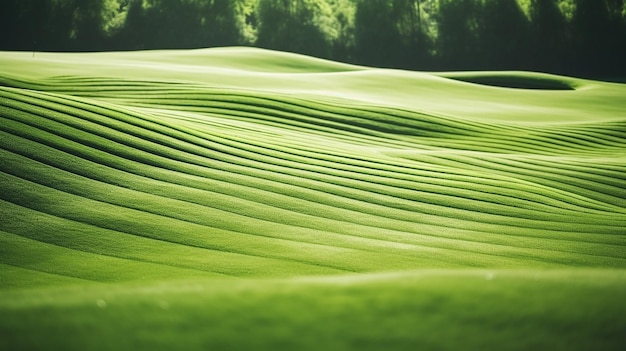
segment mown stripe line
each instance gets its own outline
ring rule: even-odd
[[[155,164],[153,165],[161,164],[162,166],[163,162],[158,163],[158,162]],[[560,230],[563,230],[563,228],[560,228]],[[584,228],[578,228],[580,230]],[[440,216],[441,216],[441,214],[437,214]],[[63,145],[64,148],[66,145]],[[510,221],[510,218],[507,220]],[[498,229],[501,230],[501,229],[502,228]],[[64,142],[63,144],[65,144]]]
[[[253,162],[259,162],[255,160],[254,161],[255,156],[250,156],[246,157],[246,159],[251,160],[253,160]],[[232,160],[229,162],[233,163],[237,163],[241,164],[241,162],[237,162],[237,160]],[[179,159],[180,161],[189,162],[189,160]],[[172,153],[168,153],[167,156],[171,157]],[[299,169],[293,168],[296,169],[296,173],[302,169]],[[453,195],[454,196],[459,197],[458,193]],[[313,172],[315,173],[319,173],[319,170],[315,171]],[[143,150],[150,149],[148,148],[144,148]],[[269,165],[269,161],[265,163]],[[196,153],[194,153],[194,155],[199,155]],[[279,170],[277,171],[283,173],[281,172],[283,171]],[[218,151],[224,151],[222,150],[215,150]],[[442,195],[447,195],[445,194],[439,194]],[[379,183],[375,181],[374,183]],[[302,176],[300,175],[295,175],[298,176]],[[316,180],[320,180],[322,179],[318,179]],[[436,201],[435,204],[437,204]],[[447,200],[442,200],[445,201]],[[486,200],[481,200],[484,201]]]

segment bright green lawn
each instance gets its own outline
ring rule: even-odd
[[[626,339],[626,86],[528,72],[458,72],[422,73],[352,66],[295,55],[247,48],[226,48],[205,50],[67,54],[0,52],[0,279],[0,349],[118,350],[157,349],[409,349],[430,350],[623,349]]]

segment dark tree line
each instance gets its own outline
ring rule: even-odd
[[[289,51],[360,64],[426,70],[479,70],[522,69],[592,77],[626,78],[626,0],[1,0],[0,5],[0,50],[83,51],[189,48],[220,46],[247,45]]]

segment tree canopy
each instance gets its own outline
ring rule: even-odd
[[[490,69],[521,69],[593,77],[626,77],[626,0],[3,0],[0,4],[0,50],[83,51],[192,48],[219,46],[248,45],[300,53],[359,64],[423,70]]]

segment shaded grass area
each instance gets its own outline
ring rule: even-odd
[[[548,74],[544,74],[523,72],[450,72],[439,74],[443,77],[471,83],[480,84],[497,87],[520,89],[547,90],[575,90],[577,82],[573,79],[568,80],[558,76],[552,76]]]
[[[418,73],[351,66],[289,54],[242,48],[204,50],[37,55],[37,59],[18,53],[1,53],[0,96],[0,344],[5,349],[173,349],[184,343],[186,349],[488,349],[618,349],[623,343],[626,253],[626,86],[525,72]]]

